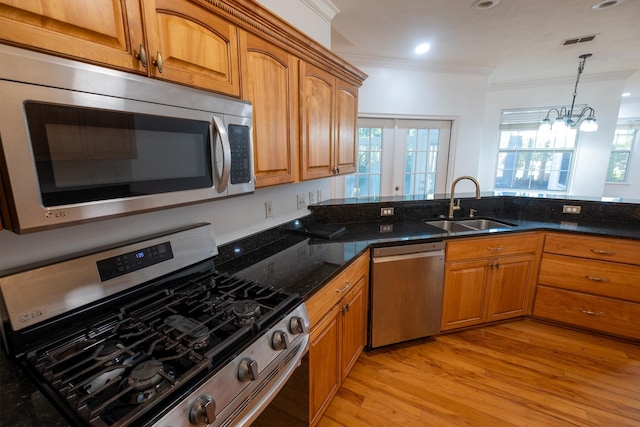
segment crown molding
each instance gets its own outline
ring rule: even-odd
[[[329,0],[302,0],[303,3],[312,10],[323,19],[328,22],[331,22],[334,17],[339,13],[339,9]]]

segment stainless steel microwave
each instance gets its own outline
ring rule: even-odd
[[[6,227],[17,233],[23,233],[212,200],[254,191],[254,184],[251,104],[240,100],[153,79],[7,46],[0,45],[0,160],[2,169],[3,201],[9,213]]]

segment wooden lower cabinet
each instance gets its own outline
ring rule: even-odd
[[[312,368],[309,372],[309,406],[310,418],[312,422],[321,417],[321,410],[327,407],[340,386],[341,380],[339,353],[340,347],[339,310],[337,306],[323,321],[314,328],[311,337],[309,352],[309,363]]]
[[[441,329],[446,330],[469,326],[525,315],[528,305],[529,291],[533,276],[535,256],[531,255],[524,255],[455,263],[445,265],[445,282],[443,302],[443,309]]]
[[[521,316],[530,313],[533,287],[541,238],[538,234],[523,234],[525,235],[470,239],[464,239],[447,242],[445,265],[443,303],[441,327],[443,331]]]
[[[369,253],[365,252],[339,275],[310,298],[306,304],[311,324],[309,358],[309,412],[308,425],[314,425],[319,420],[365,347],[366,341],[367,308],[369,280]]]
[[[535,316],[597,331],[604,332],[619,336],[640,339],[640,303],[631,302],[544,286],[538,286],[534,311]]]
[[[549,233],[546,237],[540,268],[533,315],[540,318],[627,338],[640,339],[640,258],[638,254],[640,247],[639,241],[603,237]]]

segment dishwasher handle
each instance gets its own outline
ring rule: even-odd
[[[445,247],[445,242],[441,241],[437,242],[423,243],[419,244],[403,245],[375,248],[372,251],[372,259],[391,256],[414,254],[422,254],[430,252],[443,252]]]

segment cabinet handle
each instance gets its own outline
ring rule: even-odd
[[[497,247],[487,247],[487,250],[494,252],[501,251],[505,248],[503,246],[499,246]]]
[[[163,70],[163,62],[162,57],[160,52],[158,52],[156,58],[152,59],[152,62],[154,66],[158,69],[158,72],[162,74]]]
[[[351,287],[351,283],[348,281],[347,280],[344,287],[340,289],[336,289],[337,294],[338,293],[342,293],[346,291]]]
[[[596,312],[590,310],[586,310],[581,307],[580,306],[579,311],[582,313],[587,315],[594,316],[602,317],[604,314],[602,311]]]
[[[347,304],[343,306],[340,311],[344,316],[348,312],[350,308],[350,304]]]
[[[146,69],[147,65],[147,60],[146,51],[143,45],[141,44],[140,43],[139,51],[135,56],[136,59],[138,59],[142,66],[142,67]]]
[[[616,254],[616,251],[602,250],[591,248],[590,247],[590,251],[595,254],[602,255],[608,255],[612,256]]]
[[[585,278],[592,281],[602,283],[606,283],[610,282],[610,279],[606,278],[602,278],[588,275],[585,275]]]

